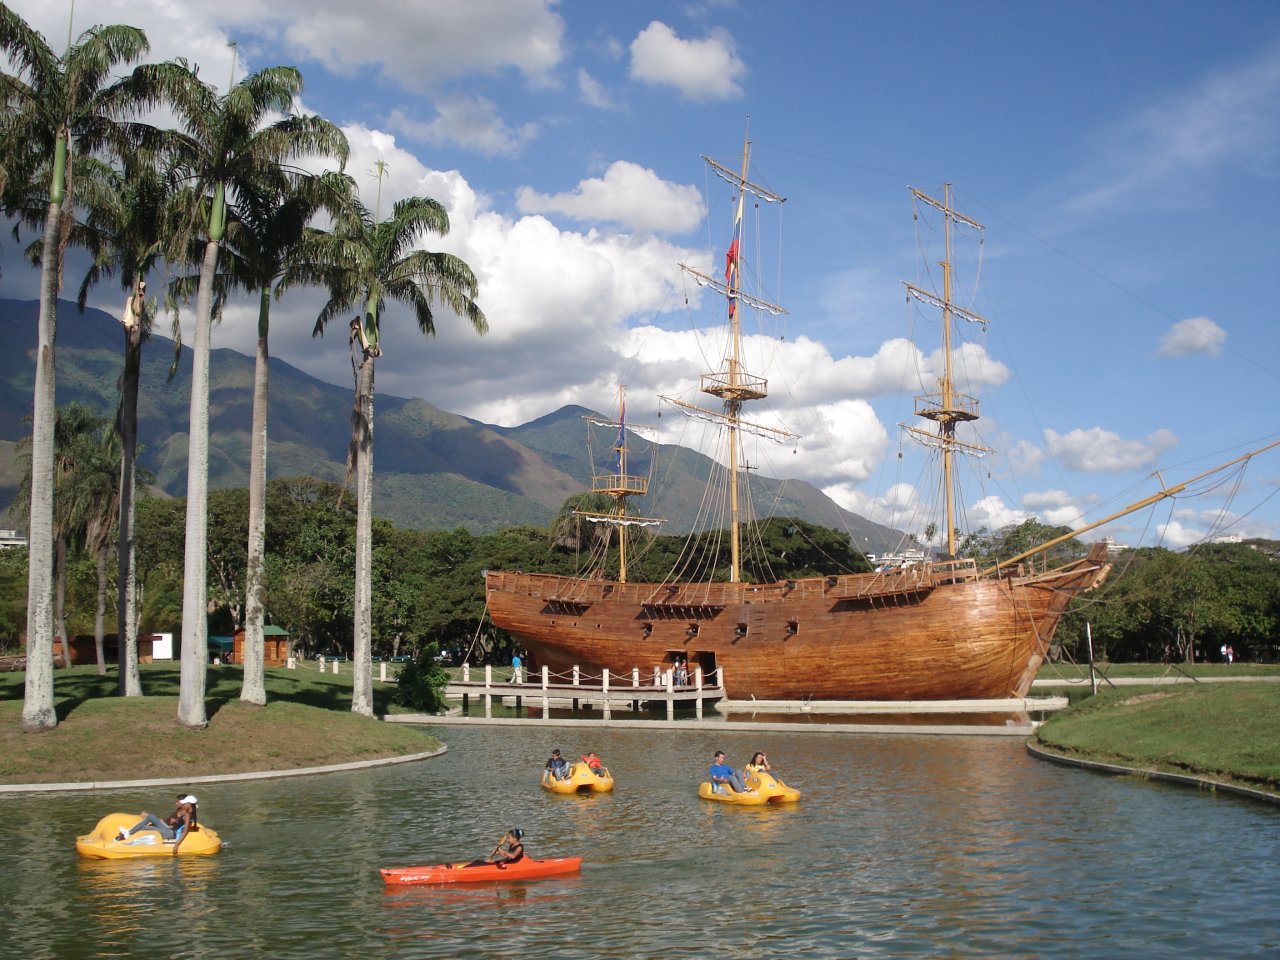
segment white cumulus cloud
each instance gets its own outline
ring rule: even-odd
[[[1051,429],[1044,430],[1046,444],[1051,454],[1067,468],[1090,473],[1120,472],[1145,468],[1153,464],[1162,453],[1177,444],[1177,438],[1170,430],[1158,429],[1143,440],[1126,440],[1109,431],[1097,427],[1088,429],[1076,429],[1062,435]]]
[[[1226,339],[1226,330],[1209,318],[1201,316],[1187,319],[1174,324],[1160,339],[1157,354],[1162,357],[1173,358],[1195,355],[1218,356]]]
[[[670,27],[659,21],[653,21],[632,41],[630,73],[634,79],[653,85],[674,87],[690,100],[703,102],[740,98],[743,92],[739,82],[747,72],[746,66],[737,56],[731,34],[721,29],[713,30],[704,40],[688,40],[679,38]]]
[[[386,121],[390,129],[416,141],[431,144],[451,144],[487,155],[514,156],[538,134],[538,124],[530,122],[514,128],[506,124],[494,102],[482,96],[442,96],[435,101],[437,116],[428,122],[412,118],[400,108],[393,108]]]
[[[574,191],[552,195],[541,193],[530,187],[521,187],[517,194],[517,208],[524,213],[560,213],[581,221],[610,221],[631,229],[647,232],[685,233],[697,226],[705,212],[699,191],[695,187],[666,182],[652,170],[628,161],[617,161],[611,165],[602,177],[581,180]]]

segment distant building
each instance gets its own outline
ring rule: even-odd
[[[892,569],[925,562],[928,558],[924,550],[916,548],[910,548],[899,552],[875,554],[869,554],[868,559],[876,570]]]
[[[18,531],[13,529],[0,528],[0,549],[12,547],[26,547],[28,542],[26,536]]]
[[[283,628],[273,625],[263,625],[264,662],[266,666],[283,666],[289,656],[290,642],[289,634]],[[233,662],[243,664],[245,629],[242,627],[236,631],[233,640]]]
[[[1111,536],[1103,537],[1101,541],[1106,545],[1108,556],[1112,557],[1121,552],[1131,549],[1130,545],[1118,543]]]

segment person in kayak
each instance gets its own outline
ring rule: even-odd
[[[749,791],[741,774],[726,763],[726,758],[723,751],[715,751],[713,763],[709,768],[709,774],[712,784],[716,786],[723,785],[729,785],[735,792],[744,793]]]
[[[524,834],[523,829],[515,828],[508,831],[486,859],[476,859],[466,866],[475,866],[496,865],[500,868],[508,865],[517,863],[524,858],[524,848],[522,842]]]
[[[605,769],[602,761],[593,750],[582,756],[582,761],[598,776],[604,776]]]
[[[763,752],[757,751],[753,756],[751,762],[744,768],[748,772],[770,772],[771,768],[766,756]]]
[[[554,778],[562,781],[568,777],[569,769],[568,761],[564,759],[559,749],[553,749],[551,755],[546,764],[546,769],[549,770]]]
[[[121,827],[116,840],[129,842],[133,834],[144,829],[157,831],[165,841],[177,841],[174,850],[175,854],[188,832],[198,829],[197,798],[189,794],[179,794],[177,800],[174,813],[163,819],[144,811],[139,822],[130,828]]]

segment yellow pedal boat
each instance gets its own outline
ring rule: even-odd
[[[76,851],[83,857],[95,859],[115,859],[166,856],[179,855],[204,855],[216,853],[222,848],[222,842],[217,832],[202,824],[187,836],[179,847],[176,841],[165,841],[155,830],[140,830],[127,841],[117,839],[120,828],[130,829],[141,819],[138,814],[117,812],[109,814],[102,818],[90,833],[76,837]]]
[[[745,782],[750,789],[766,797],[769,803],[781,803],[798,801],[801,795],[801,790],[789,786],[776,777],[771,772],[747,766],[745,773]]]
[[[709,781],[704,781],[699,788],[699,796],[703,799],[738,805],[763,805],[769,803],[769,797],[753,791],[743,792],[735,791],[731,785],[723,783],[715,784]]]
[[[598,775],[584,762],[579,761],[571,763],[568,776],[564,779],[555,778],[549,770],[543,769],[541,784],[544,789],[558,794],[601,793],[611,792],[614,788],[614,781],[607,768],[601,768],[604,774]]]

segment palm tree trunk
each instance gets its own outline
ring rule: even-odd
[[[187,727],[203,727],[207,725],[205,698],[208,655],[207,556],[208,528],[208,420],[210,336],[213,282],[219,250],[218,240],[210,239],[207,244],[197,293],[190,408],[187,501],[186,510],[182,636],[178,722]]]
[[[61,638],[62,646],[63,666],[69,666],[71,662],[70,642],[65,625],[65,601],[67,570],[67,538],[65,533],[55,530],[55,605],[54,609],[55,623],[55,638]],[[53,665],[58,666],[56,655]]]
[[[142,319],[139,287],[135,281],[135,293],[124,317],[125,352],[120,413],[118,424],[121,441],[121,467],[118,544],[117,555],[117,623],[120,696],[131,697],[142,696],[137,648],[138,598],[136,575],[134,501],[136,486],[137,403],[139,390]]]
[[[353,605],[354,632],[352,712],[373,717],[371,650],[371,516],[373,465],[373,421],[374,357],[366,355],[360,367],[352,419],[357,488],[356,493],[357,511],[354,600]]]
[[[109,544],[103,543],[96,551],[97,594],[95,612],[95,647],[98,676],[106,676],[104,644],[106,599],[108,582],[107,572]]]
[[[242,691],[240,697],[242,701],[258,705],[266,704],[264,661],[262,586],[265,556],[265,512],[269,360],[268,343],[270,289],[265,287],[261,292],[259,322],[259,335],[255,360],[249,487],[249,514]]]
[[[27,637],[27,662],[22,719],[23,730],[52,730],[58,722],[54,707],[53,660],[53,460],[54,447],[56,302],[58,273],[55,253],[57,230],[61,204],[56,200],[49,205],[42,244],[41,285],[34,395],[31,455],[31,490],[28,537],[29,563]]]

